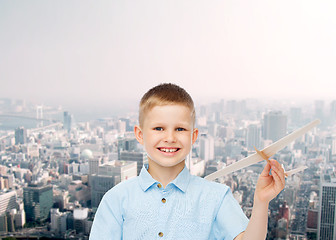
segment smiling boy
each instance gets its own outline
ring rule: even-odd
[[[215,239],[265,239],[267,231],[268,203],[284,188],[285,182],[284,171],[278,162],[271,160],[271,164],[267,163],[259,178],[256,188],[251,219],[248,220],[227,186],[207,181],[202,178],[191,175],[185,165],[185,160],[198,136],[198,130],[195,126],[195,111],[192,99],[185,90],[174,84],[160,84],[147,92],[141,100],[139,114],[139,126],[134,127],[135,136],[139,143],[143,145],[148,157],[148,165],[143,167],[139,176],[119,184],[105,194],[98,208],[90,235],[90,239],[181,239],[198,239],[202,240]],[[272,175],[268,174],[272,168]]]

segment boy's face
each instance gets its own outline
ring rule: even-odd
[[[196,141],[198,134],[198,129],[193,129],[193,121],[190,110],[188,107],[181,105],[166,105],[164,106],[156,106],[147,112],[141,128],[137,126],[135,128],[135,134],[137,139],[144,147],[149,159],[149,163],[153,162],[162,167],[173,167],[182,163],[190,152],[192,144]]]

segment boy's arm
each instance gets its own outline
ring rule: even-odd
[[[115,240],[122,239],[122,226],[123,224],[122,213],[119,202],[117,197],[109,192],[105,194],[100,203],[95,216],[91,230],[89,240]]]
[[[258,240],[265,239],[267,234],[268,210],[269,202],[275,197],[284,189],[285,183],[285,177],[284,170],[280,164],[275,160],[270,160],[271,164],[268,162],[258,180],[254,196],[254,204],[251,217],[248,225],[245,231],[237,236],[234,240]],[[270,170],[271,170],[272,175],[268,175]]]

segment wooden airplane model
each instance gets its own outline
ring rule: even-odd
[[[210,181],[212,181],[218,178],[230,173],[241,169],[264,160],[269,161],[269,158],[277,152],[299,137],[303,135],[316,126],[320,124],[320,120],[317,119],[301,128],[289,134],[260,151],[255,148],[256,153],[249,156],[232,164],[227,166],[224,168],[206,176],[204,178]],[[303,166],[286,172],[284,175],[289,176],[303,170],[308,167]]]

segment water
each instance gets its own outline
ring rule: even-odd
[[[27,129],[34,128],[36,128],[38,123],[36,120],[28,119],[22,119],[10,117],[0,117],[0,130],[7,131],[14,130],[19,127],[23,127]]]

